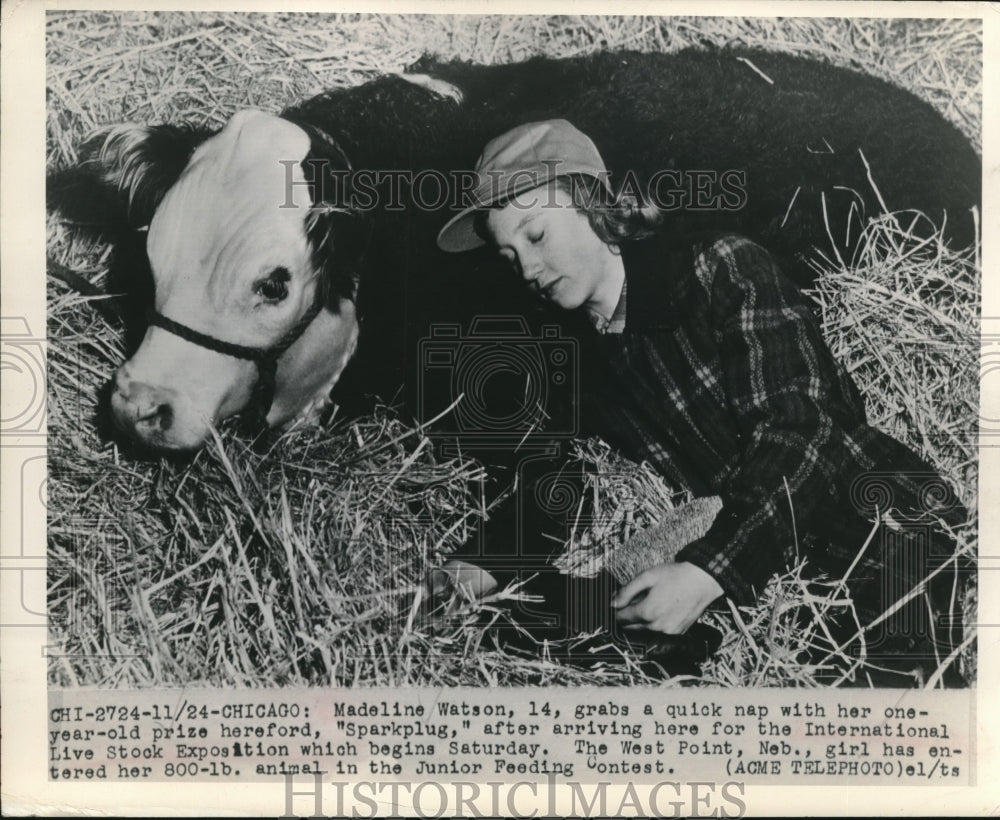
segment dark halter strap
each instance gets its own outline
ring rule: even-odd
[[[277,359],[301,336],[323,308],[321,289],[317,286],[315,299],[307,312],[273,345],[266,348],[240,345],[218,339],[182,324],[150,308],[147,315],[149,325],[159,327],[185,340],[200,346],[231,357],[252,361],[257,364],[258,375],[248,403],[241,415],[241,422],[247,434],[257,434],[267,429],[266,418],[274,398]]]

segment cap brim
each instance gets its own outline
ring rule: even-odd
[[[518,169],[511,180],[504,184],[500,179],[491,179],[482,183],[471,195],[472,200],[478,204],[466,208],[450,220],[439,233],[437,239],[438,247],[447,252],[461,252],[483,246],[487,243],[476,233],[474,228],[476,213],[507,201],[520,194],[548,184],[558,174],[552,174],[550,167],[542,165],[534,168]]]
[[[474,224],[477,212],[489,206],[488,205],[469,207],[450,219],[441,230],[437,237],[437,246],[442,250],[448,252],[461,252],[474,249],[487,244],[475,231]]]
[[[505,187],[497,185],[494,181],[477,189],[471,196],[478,203],[465,209],[450,219],[440,231],[437,237],[437,244],[440,249],[447,252],[460,252],[474,249],[487,244],[475,231],[475,223],[476,213],[507,201],[520,194],[548,184],[555,178],[575,173],[595,177],[610,191],[610,187],[605,179],[591,167],[584,166],[580,167],[561,168],[558,173],[553,174],[547,166],[542,166],[543,172],[538,169],[528,169],[518,172],[519,183]]]

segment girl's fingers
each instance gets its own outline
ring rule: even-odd
[[[648,589],[652,584],[652,580],[647,571],[644,571],[630,581],[618,591],[612,600],[612,606],[617,609],[624,607],[630,604],[638,594]]]

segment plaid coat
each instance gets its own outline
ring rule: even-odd
[[[933,520],[938,514],[959,523],[965,515],[953,493],[934,471],[904,445],[867,425],[862,398],[844,368],[832,357],[805,297],[779,270],[765,249],[740,236],[721,236],[681,250],[667,250],[660,241],[648,240],[623,245],[627,288],[606,332],[585,345],[588,394],[583,403],[595,431],[634,460],[647,459],[667,480],[698,495],[721,495],[725,507],[708,532],[676,556],[708,571],[737,603],[751,603],[775,571],[782,571],[798,549],[809,551],[813,563],[833,573],[843,572],[857,556],[876,513],[889,511],[905,525]],[[884,560],[874,549],[863,564],[870,571]]]

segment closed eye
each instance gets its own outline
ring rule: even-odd
[[[268,277],[257,281],[254,287],[255,293],[269,303],[277,303],[285,299],[288,295],[288,283],[292,276],[286,268],[275,268]]]
[[[537,244],[543,240],[545,235],[544,228],[535,232],[528,233],[527,236],[528,240],[533,244]]]

